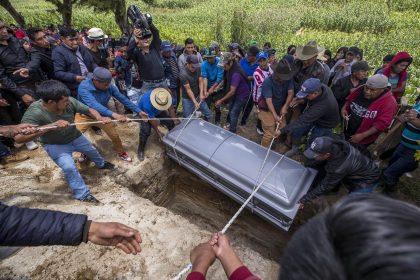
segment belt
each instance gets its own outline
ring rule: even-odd
[[[164,77],[163,79],[157,80],[144,80],[144,82],[151,83],[160,83],[166,80]]]

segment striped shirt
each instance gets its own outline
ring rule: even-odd
[[[253,74],[254,81],[253,86],[252,93],[254,102],[258,103],[262,96],[261,93],[261,87],[265,79],[269,77],[274,72],[269,64],[268,70],[263,70],[259,67],[257,68]]]
[[[408,121],[404,130],[403,129],[401,144],[411,149],[418,150],[420,150],[420,143],[419,145],[420,137],[420,127],[415,126],[409,122]],[[417,113],[420,113],[420,102],[413,107],[413,110],[417,111]]]

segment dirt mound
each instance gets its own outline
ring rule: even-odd
[[[57,246],[24,248],[16,254],[0,263],[0,279],[28,279],[168,279],[182,269],[189,261],[189,252],[196,245],[207,240],[212,232],[219,231],[240,206],[180,167],[165,156],[163,146],[154,136],[150,137],[146,151],[146,160],[140,163],[135,158],[133,163],[126,163],[117,159],[109,139],[105,136],[89,135],[105,158],[118,166],[114,171],[97,170],[94,166],[81,167],[81,173],[92,192],[103,204],[96,206],[73,200],[60,170],[41,148],[29,153],[32,159],[1,169],[0,199],[7,204],[87,214],[90,219],[101,221],[119,221],[140,230],[143,241],[141,255],[129,256],[116,249],[87,244],[76,247]],[[275,228],[249,212],[244,212],[229,231],[233,245],[249,268],[263,279],[276,279],[279,267],[277,261],[282,248],[291,235]],[[129,154],[134,158],[138,141],[138,128],[136,123],[120,124],[117,129]],[[220,264],[216,264],[209,270],[208,279],[227,279]]]

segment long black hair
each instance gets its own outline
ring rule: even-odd
[[[234,73],[238,73],[241,75],[247,80],[247,76],[244,71],[243,69],[237,61],[233,58],[228,62],[233,64],[232,65],[231,67],[228,71],[224,71],[224,80],[226,81],[225,86],[225,90],[228,91],[229,91],[231,83],[231,80]]]

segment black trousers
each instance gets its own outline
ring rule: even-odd
[[[209,96],[205,99],[205,100],[209,108],[212,109],[211,105],[213,104],[220,99],[225,95],[225,92],[222,90]],[[213,106],[214,107],[215,117],[215,122],[216,124],[220,123],[221,119],[221,107],[217,107]]]
[[[254,101],[252,99],[252,93],[250,93],[250,95],[246,104],[243,109],[243,112],[241,121],[241,125],[245,125],[247,121],[247,120],[251,113],[254,105]]]
[[[11,105],[4,107],[0,107],[0,124],[5,125],[12,125],[19,124],[21,120],[22,116],[19,109],[18,105],[18,101],[17,97],[13,94],[9,92],[3,91],[2,94],[3,99],[4,99]]]
[[[144,151],[145,145],[146,147],[147,140],[151,133],[152,127],[149,121],[141,121],[140,123],[139,138],[139,143],[138,152],[140,151]],[[162,120],[159,122],[169,130],[173,129],[175,125],[173,121],[174,120]],[[161,112],[156,118],[170,118],[169,114],[165,111]]]

